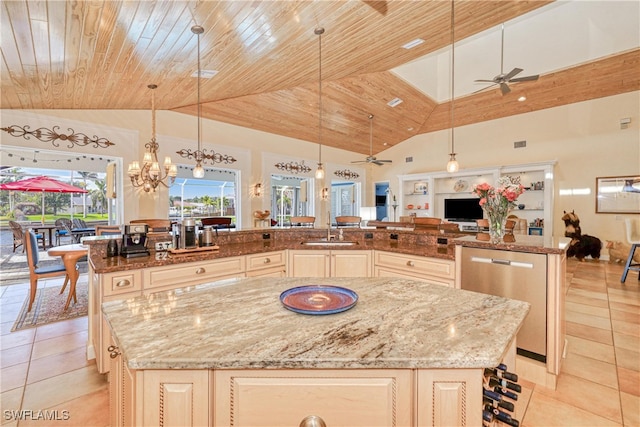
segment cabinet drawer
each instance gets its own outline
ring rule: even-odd
[[[247,370],[214,371],[214,426],[298,426],[303,419],[311,415],[319,416],[329,426],[412,426],[413,400],[413,376],[411,370],[277,370],[268,372]]]
[[[436,276],[448,279],[455,279],[455,262],[450,260],[444,260],[426,257],[415,256],[388,252],[375,251],[375,265],[387,267],[395,269],[399,269],[411,275],[416,274],[421,275]]]
[[[277,252],[272,252],[248,255],[246,257],[246,267],[247,271],[251,271],[260,269],[267,268],[284,265],[285,263],[285,251],[275,251]]]
[[[188,286],[206,283],[212,281],[223,278],[232,277],[244,277],[244,265],[245,257],[232,257],[222,259],[181,264],[177,265],[149,268],[144,271],[144,290],[152,289]]]
[[[102,282],[103,294],[105,297],[129,293],[132,292],[138,292],[142,290],[142,275],[141,270],[129,270],[131,271],[126,271],[102,274],[101,277]]]

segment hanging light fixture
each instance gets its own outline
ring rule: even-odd
[[[152,103],[151,107],[152,111],[152,131],[151,140],[145,146],[147,150],[144,155],[141,168],[139,161],[132,161],[128,166],[128,173],[133,187],[142,187],[145,192],[156,191],[156,188],[161,184],[167,188],[174,183],[177,172],[177,166],[173,164],[169,156],[165,157],[163,168],[164,172],[160,169],[157,154],[159,146],[156,140],[156,125],[155,102],[155,95],[154,91],[158,86],[154,84],[151,84],[147,87],[152,90]]]
[[[454,111],[455,83],[455,43],[454,20],[454,0],[451,1],[451,38],[452,50],[451,57],[452,55],[451,66],[451,147],[450,158],[446,167],[448,173],[456,173],[459,169],[459,165],[456,159],[456,155],[454,147],[455,141]]]
[[[320,27],[316,29],[315,28],[314,33],[318,35],[319,47],[319,64],[318,71],[319,69],[318,88],[318,98],[319,112],[318,116],[319,120],[318,131],[319,156],[318,157],[318,167],[315,173],[315,179],[324,179],[325,173],[323,166],[322,159],[322,90],[322,60],[321,53],[322,49],[321,38],[322,34],[325,32],[324,28]]]
[[[191,32],[197,35],[197,52],[198,56],[197,75],[197,150],[193,151],[190,149],[182,149],[176,153],[182,157],[189,159],[193,158],[196,162],[193,172],[193,178],[203,178],[205,173],[203,163],[208,160],[212,163],[223,163],[228,164],[233,163],[237,160],[233,156],[220,154],[213,151],[210,154],[201,148],[202,143],[201,136],[201,77],[202,73],[200,55],[200,35],[204,32],[204,28],[198,24],[191,27]]]

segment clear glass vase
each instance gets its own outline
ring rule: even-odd
[[[508,213],[508,209],[484,209],[489,223],[489,230],[490,238],[492,243],[502,243],[505,235],[506,229],[506,224]]]

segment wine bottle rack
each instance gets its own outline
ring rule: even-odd
[[[521,391],[521,387],[518,383],[518,378],[517,374],[509,372],[507,366],[501,364],[492,369],[485,369],[483,383],[483,427],[500,427],[504,426],[519,427],[520,423],[514,416],[515,410],[515,404]]]

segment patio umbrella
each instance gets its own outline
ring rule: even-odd
[[[44,223],[45,201],[45,192],[76,193],[87,193],[87,190],[44,176],[39,176],[18,181],[0,184],[0,190],[34,192],[42,192],[42,223]]]

